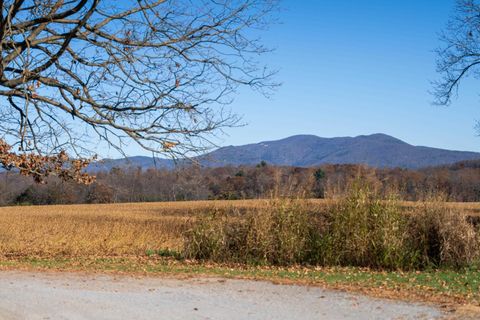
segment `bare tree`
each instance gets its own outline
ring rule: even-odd
[[[202,150],[208,144],[211,133],[237,123],[238,118],[223,107],[232,100],[232,95],[241,85],[262,91],[275,85],[271,80],[272,72],[258,62],[258,55],[269,51],[253,35],[252,29],[265,27],[275,6],[274,0],[11,0],[1,0],[0,35],[2,50],[0,61],[0,137],[4,143],[30,155],[52,155],[64,150],[77,156],[85,155],[91,145],[100,140],[121,152],[128,141],[134,141],[146,150],[168,154],[177,157]],[[13,160],[5,165],[17,166]]]
[[[451,99],[457,95],[459,86],[462,80],[469,76],[480,78],[480,4],[473,0],[457,0],[455,13],[440,38],[445,45],[438,49],[437,70],[441,75],[441,80],[434,82],[434,89],[435,102],[441,105],[450,105]]]

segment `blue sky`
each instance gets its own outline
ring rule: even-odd
[[[227,130],[216,142],[220,146],[245,144],[268,140],[274,140],[297,134],[312,134],[324,137],[351,136],[381,132],[394,136],[412,144],[459,150],[480,151],[480,140],[474,128],[476,120],[480,120],[480,90],[475,80],[468,80],[461,88],[458,97],[449,108],[432,105],[431,82],[439,77],[435,71],[435,49],[441,45],[438,35],[445,26],[454,9],[455,0],[353,1],[324,0],[312,1],[282,0],[282,11],[277,15],[280,23],[274,25],[262,35],[264,44],[277,50],[263,59],[271,66],[280,70],[276,79],[283,84],[270,99],[242,88],[231,107],[234,112],[242,116],[246,126]],[[145,153],[138,148],[129,148],[128,155]]]
[[[350,136],[380,132],[392,135],[412,144],[452,149],[480,151],[480,139],[474,130],[475,120],[480,118],[480,101],[478,85],[475,81],[468,81],[461,89],[458,97],[449,108],[432,105],[431,81],[436,79],[434,49],[441,45],[437,35],[445,26],[454,9],[454,0],[418,1],[336,1],[332,0],[304,1],[283,0],[279,19],[282,24],[274,25],[263,37],[266,44],[277,49],[268,57],[269,65],[280,69],[277,79],[283,84],[270,100],[246,90],[241,90],[232,106],[233,111],[240,114],[248,126],[226,130],[227,135],[218,140],[221,145],[235,145],[282,138],[290,135],[307,133],[325,137]]]

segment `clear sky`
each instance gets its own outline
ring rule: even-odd
[[[264,36],[265,43],[277,50],[268,57],[269,64],[280,69],[277,79],[283,84],[270,100],[242,89],[231,108],[242,116],[248,126],[227,130],[220,143],[224,145],[236,145],[282,138],[296,134],[313,134],[324,137],[343,136],[353,136],[380,132],[392,135],[414,145],[423,145],[450,149],[480,151],[480,140],[474,129],[476,119],[480,119],[480,90],[477,82],[471,81],[461,88],[459,96],[449,108],[432,105],[431,81],[436,79],[434,50],[440,45],[438,34],[445,26],[454,9],[454,0],[419,0],[386,1],[382,0],[348,1],[329,0],[307,1],[283,0],[283,10],[279,15],[280,24],[272,27]]]
[[[276,80],[283,83],[270,100],[248,90],[240,91],[231,107],[234,112],[242,115],[247,127],[228,129],[218,141],[218,145],[238,145],[278,139],[297,134],[314,134],[322,137],[351,136],[381,132],[394,136],[412,144],[459,150],[480,151],[480,140],[474,128],[476,120],[480,120],[480,82],[470,81],[461,88],[459,97],[449,108],[432,105],[431,82],[438,77],[435,71],[435,49],[441,45],[437,36],[445,26],[454,9],[455,0],[416,0],[388,1],[382,0],[346,1],[330,0],[306,1],[283,0],[281,12],[277,15],[280,23],[272,26],[263,36],[265,44],[277,50],[265,59],[271,67],[280,69]],[[130,149],[128,155],[141,154],[140,150]]]

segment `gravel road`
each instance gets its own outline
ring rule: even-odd
[[[441,311],[430,306],[384,300],[318,288],[292,285],[276,285],[268,282],[207,278],[196,278],[183,280],[159,278],[67,273],[37,273],[10,271],[1,271],[0,276],[0,320],[23,319],[171,319],[306,319],[437,319],[443,316]]]

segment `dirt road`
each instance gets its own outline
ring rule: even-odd
[[[39,273],[4,271],[0,273],[0,320],[23,319],[171,319],[346,319],[437,319],[443,316],[441,311],[430,306],[377,299],[318,288],[290,285],[276,285],[267,282],[202,278],[182,280],[158,278],[104,275],[90,275],[70,273]]]

